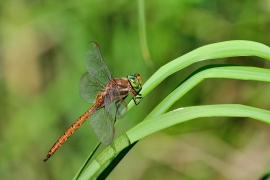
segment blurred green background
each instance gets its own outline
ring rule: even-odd
[[[1,179],[71,179],[75,174],[98,141],[87,121],[46,163],[42,161],[53,144],[73,122],[91,106],[81,99],[78,92],[80,77],[85,72],[84,55],[89,48],[87,44],[90,40],[98,42],[106,62],[114,77],[123,77],[131,73],[141,73],[144,82],[161,66],[190,51],[204,45],[222,41],[239,39],[256,41],[270,46],[269,30],[270,26],[270,0],[245,1],[203,0],[150,0],[145,2],[145,6],[147,41],[153,65],[148,66],[142,55],[138,27],[138,1],[109,1],[86,0],[80,1],[30,1],[16,0],[1,2],[0,11],[0,173]],[[206,179],[257,179],[270,168],[270,125],[247,118],[205,118],[186,122],[150,136],[140,141],[110,175],[107,179],[169,179],[199,180]],[[270,86],[265,83],[215,79],[208,79],[192,90],[170,109],[186,106],[225,103],[239,103],[270,110],[269,96]],[[197,63],[169,77],[145,98],[139,106],[133,108],[116,126],[116,137],[139,122],[186,77],[198,68],[211,63],[218,64],[228,63],[270,68],[270,62],[256,57],[237,57]]]

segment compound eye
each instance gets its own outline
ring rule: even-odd
[[[140,79],[138,79],[136,74],[132,75],[128,75],[128,77],[127,77],[133,89],[137,92],[139,92],[141,90],[141,86]]]

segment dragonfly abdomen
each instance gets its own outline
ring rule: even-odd
[[[44,162],[48,160],[61,146],[66,141],[88,118],[94,112],[98,109],[98,106],[94,105],[89,109],[79,118],[68,128],[65,132],[56,142],[52,147],[48,153],[45,159],[43,160]]]

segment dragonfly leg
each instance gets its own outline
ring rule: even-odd
[[[135,104],[136,105],[137,105],[141,102],[143,98],[141,94],[136,95],[138,96],[133,95],[133,100]],[[138,101],[136,100],[139,99]]]
[[[124,97],[123,98],[116,101],[115,100],[116,111],[114,121],[115,122],[117,118],[119,118],[124,115],[120,114],[123,112],[119,112],[120,107],[127,96],[126,96]]]

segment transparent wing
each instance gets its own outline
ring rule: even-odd
[[[99,91],[105,88],[99,83],[97,82],[99,81],[87,72],[83,74],[80,83],[80,90],[79,90],[81,98],[87,102],[93,104],[95,103],[96,97]]]
[[[105,145],[109,145],[112,141],[114,137],[114,121],[111,115],[107,112],[105,108],[101,108],[98,110],[93,114],[89,117],[90,123],[91,126],[94,131],[101,142]]]
[[[116,104],[117,105],[113,106],[117,108],[114,110],[115,114],[115,116],[117,119],[121,119],[122,118],[126,115],[127,109],[127,103],[123,100],[116,102]]]
[[[113,117],[114,121],[118,118],[123,118],[125,115],[127,111],[127,105],[125,101],[124,102],[125,97],[121,96],[117,88],[113,88],[115,89],[111,89],[106,95],[104,99],[104,102],[105,108],[109,114]]]
[[[87,71],[95,78],[100,85],[101,86],[106,86],[109,81],[112,77],[111,78],[111,74],[102,57],[102,55],[99,47],[97,43],[93,42],[90,42],[91,46],[90,50],[86,53],[85,59],[86,67]]]

